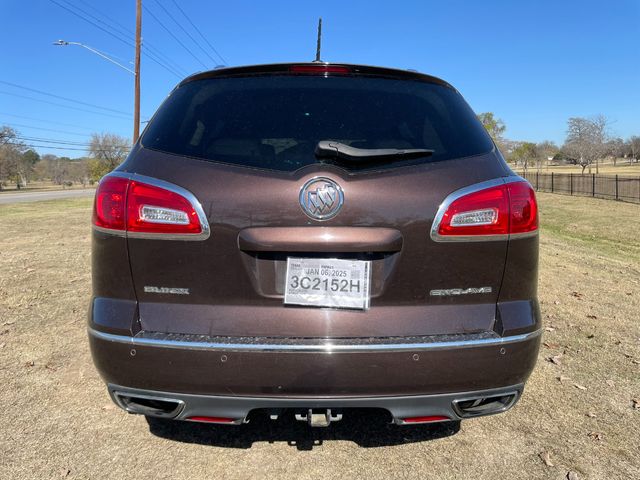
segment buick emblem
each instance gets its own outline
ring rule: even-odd
[[[318,220],[327,220],[334,217],[338,213],[342,206],[344,199],[344,194],[340,186],[334,181],[325,177],[315,177],[306,182],[300,191],[299,201],[304,212],[311,218]]]

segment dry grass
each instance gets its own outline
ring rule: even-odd
[[[542,217],[540,299],[547,330],[537,367],[520,404],[508,414],[463,422],[460,429],[387,426],[382,420],[363,413],[346,416],[345,420],[326,430],[311,430],[290,420],[272,424],[262,420],[237,428],[200,426],[189,424],[148,424],[143,417],[127,415],[112,406],[103,385],[91,363],[86,342],[85,318],[89,297],[89,199],[0,206],[0,394],[3,414],[0,436],[0,478],[344,478],[563,478],[572,470],[581,478],[640,479],[640,410],[633,408],[632,398],[640,400],[640,239],[640,206],[595,199],[540,194]],[[547,466],[539,456],[548,452],[552,466]],[[545,360],[558,355],[559,365]]]
[[[640,162],[629,163],[629,160],[619,160],[616,165],[610,162],[599,165],[599,174],[606,175],[638,176],[640,176]],[[582,173],[582,167],[578,165],[559,165],[557,166],[543,166],[540,171],[543,173],[571,173],[578,174]],[[519,167],[515,168],[511,164],[511,168],[521,174],[523,170]],[[591,173],[596,173],[595,164],[592,164]],[[529,167],[530,172],[536,171],[536,167]],[[588,167],[584,173],[589,173]]]

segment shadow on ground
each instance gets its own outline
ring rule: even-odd
[[[292,413],[287,412],[275,421],[270,420],[267,414],[261,413],[249,416],[250,422],[236,427],[167,420],[147,417],[150,431],[154,435],[174,441],[228,448],[250,449],[255,442],[265,442],[272,443],[285,442],[290,446],[302,450],[310,450],[326,441],[341,440],[355,442],[359,447],[370,448],[391,446],[435,440],[456,434],[460,428],[460,422],[448,422],[429,425],[399,426],[390,423],[389,415],[383,412],[364,410],[345,410],[343,420],[332,424],[325,428],[311,428],[305,423],[294,420]]]

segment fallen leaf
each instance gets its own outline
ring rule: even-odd
[[[592,418],[596,418],[596,414],[592,412],[588,412],[586,415],[587,417]]]
[[[569,480],[579,480],[579,477],[577,473],[573,471],[569,471],[566,476],[566,479]]]
[[[560,365],[561,364],[561,360],[560,359],[562,355],[554,355],[556,356],[547,357],[547,361],[548,361],[556,365]]]
[[[550,453],[546,451],[540,453],[539,456],[546,466],[551,467],[555,466],[551,459],[550,454]]]
[[[603,433],[593,431],[588,434],[588,435],[591,439],[597,441],[601,441],[603,437]]]
[[[580,390],[586,390],[588,389],[584,386],[576,383],[574,383],[574,387]]]

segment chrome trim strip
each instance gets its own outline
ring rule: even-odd
[[[474,184],[455,191],[448,195],[440,205],[434,218],[430,232],[431,239],[436,242],[470,242],[503,241],[511,239],[530,237],[538,235],[538,230],[531,232],[522,233],[510,235],[508,234],[484,235],[466,236],[443,236],[439,235],[438,230],[444,214],[450,205],[456,200],[461,197],[474,192],[503,184],[518,182],[529,182],[522,177],[513,174],[512,176],[502,177]]]
[[[210,227],[205,213],[200,203],[194,194],[184,188],[160,179],[134,173],[116,171],[105,175],[125,178],[134,181],[138,180],[144,183],[168,190],[182,196],[188,200],[193,207],[197,214],[202,228],[202,232],[197,234],[170,234],[139,232],[127,232],[119,231],[93,226],[94,230],[104,233],[131,238],[136,238],[166,240],[198,241],[205,240],[210,237]]]
[[[528,333],[504,337],[468,340],[421,343],[375,344],[346,344],[334,345],[330,343],[308,344],[261,344],[197,342],[174,340],[151,339],[142,337],[132,337],[107,333],[89,328],[89,335],[100,340],[127,344],[133,347],[140,346],[194,350],[248,351],[252,352],[275,351],[294,351],[316,353],[350,352],[401,351],[432,350],[456,348],[466,348],[490,346],[498,346],[530,340],[541,335],[541,329]]]

